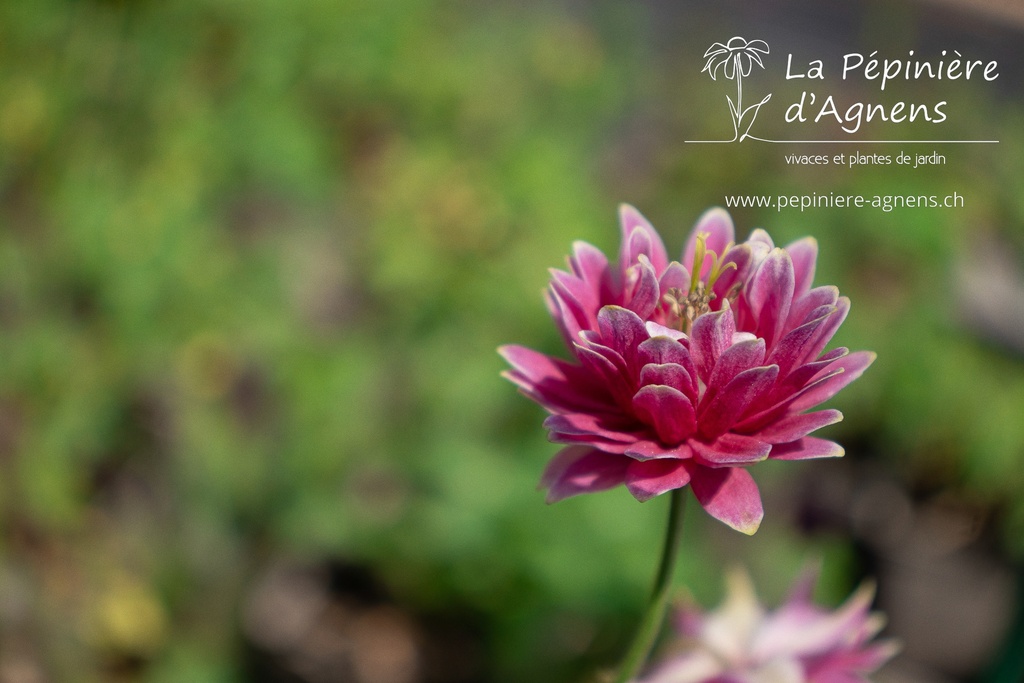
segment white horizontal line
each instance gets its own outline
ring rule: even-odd
[[[999,144],[999,140],[771,140],[756,138],[750,138],[757,141],[775,144]],[[727,144],[735,141],[687,140],[684,143],[693,144]]]

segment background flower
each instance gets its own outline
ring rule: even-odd
[[[863,585],[835,612],[816,606],[811,599],[818,573],[809,571],[797,580],[784,604],[770,613],[758,601],[748,574],[737,570],[728,575],[726,597],[719,609],[706,613],[693,606],[684,607],[677,616],[677,629],[682,639],[676,646],[682,651],[658,666],[642,683],[708,683],[726,681],[735,683],[863,683],[865,675],[876,670],[896,653],[898,646],[892,640],[872,641],[885,623],[881,614],[869,612],[875,589],[869,584]]]

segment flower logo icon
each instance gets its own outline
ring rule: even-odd
[[[763,69],[762,55],[768,55],[771,49],[764,40],[748,40],[736,35],[726,43],[717,42],[711,45],[703,55],[706,60],[702,73],[707,72],[715,81],[720,70],[726,79],[737,81],[737,94],[735,102],[727,95],[731,118],[734,129],[734,138],[728,142],[741,141],[750,137],[749,132],[760,108],[772,97],[770,93],[759,102],[743,108],[743,78],[749,76],[755,63]]]

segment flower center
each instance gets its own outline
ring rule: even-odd
[[[688,290],[670,288],[661,298],[668,308],[668,324],[688,335],[696,318],[710,311],[710,305],[717,295],[712,291],[715,283],[726,270],[737,267],[735,262],[722,263],[721,258],[733,245],[732,241],[726,245],[721,255],[707,248],[706,241],[708,233],[697,233],[693,262],[690,270],[691,276]],[[710,257],[711,264],[705,281],[700,278],[706,257]]]

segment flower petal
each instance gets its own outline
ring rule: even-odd
[[[524,394],[549,410],[559,412],[606,412],[615,408],[607,399],[608,393],[603,384],[583,368],[518,345],[504,345],[497,350],[514,369],[501,374],[518,386]]]
[[[810,290],[815,272],[818,249],[818,244],[816,239],[812,237],[806,237],[790,244],[785,247],[791,258],[793,263],[795,279],[794,298],[802,296]]]
[[[844,449],[838,444],[829,440],[806,436],[791,442],[773,445],[768,458],[776,460],[797,460],[836,457],[842,457],[845,453]]]
[[[611,395],[618,405],[625,408],[630,405],[635,389],[626,374],[625,363],[618,354],[606,347],[594,344],[587,346],[577,344],[574,348],[577,356],[584,368],[590,371],[603,385],[604,391]]]
[[[641,319],[645,320],[650,317],[660,303],[660,291],[658,278],[653,267],[647,257],[641,254],[638,258],[638,263],[630,267],[626,273],[626,281],[623,300],[625,307],[636,313]]]
[[[827,366],[827,371],[831,373],[841,369],[841,373],[827,378],[799,397],[789,408],[793,411],[802,411],[815,406],[831,398],[841,389],[862,375],[875,359],[877,355],[873,352],[859,351],[850,354],[833,362]]]
[[[733,335],[736,331],[734,318],[727,303],[722,310],[701,315],[694,322],[690,342],[690,354],[700,379],[708,385],[714,367],[722,353],[732,345]]]
[[[801,412],[793,408],[797,401],[807,394],[816,391],[835,377],[843,374],[844,370],[833,363],[828,363],[814,376],[812,381],[797,389],[787,386],[789,382],[777,382],[774,388],[756,400],[748,410],[744,418],[733,427],[738,433],[755,433],[790,414]],[[801,409],[802,410],[813,406],[808,405]]]
[[[807,345],[801,362],[806,363],[816,358],[822,351],[848,315],[850,308],[850,301],[848,297],[840,296],[836,303],[836,310],[827,317],[823,325],[817,329],[813,337]]]
[[[667,446],[651,440],[642,440],[628,446],[621,452],[631,458],[638,460],[663,459],[667,458],[676,459],[692,459],[692,450],[686,442],[673,446]]]
[[[773,250],[757,269],[746,290],[746,296],[757,324],[757,334],[765,339],[770,349],[779,338],[787,320],[794,290],[794,277],[793,264],[787,251],[778,248]]]
[[[626,362],[626,368],[630,375],[635,376],[639,374],[640,366],[637,360],[638,346],[649,338],[644,323],[637,314],[628,309],[617,306],[605,306],[598,312],[598,326],[603,344],[620,354]]]
[[[546,500],[550,504],[578,494],[594,492],[612,488],[624,482],[626,469],[632,461],[625,457],[607,454],[589,447],[570,446],[559,451],[548,464],[541,478],[540,487],[548,489]]]
[[[652,363],[644,366],[641,371],[640,380],[640,385],[663,385],[671,387],[683,393],[691,403],[696,394],[697,388],[694,384],[692,377],[681,364],[673,363],[656,364]]]
[[[649,385],[641,388],[633,398],[634,413],[644,422],[654,427],[655,431],[662,442],[670,446],[679,444],[692,435],[696,427],[695,411],[691,402],[682,392],[669,386],[661,385]]]
[[[834,286],[822,286],[810,290],[799,296],[794,296],[794,300],[791,306],[788,324],[792,328],[809,322],[811,318],[810,313],[821,306],[835,306],[839,298],[839,289]]]
[[[599,415],[576,413],[549,416],[544,422],[544,427],[552,432],[554,436],[558,434],[571,435],[585,435],[598,436],[607,441],[614,441],[630,444],[647,437],[644,431],[636,429],[641,426],[635,422],[629,421],[623,415]]]
[[[766,441],[778,444],[794,441],[822,427],[840,422],[843,418],[842,412],[834,409],[828,409],[810,413],[791,415],[776,422],[758,431],[757,437]]]
[[[672,261],[660,276],[659,283],[659,288],[661,292],[668,292],[668,290],[674,288],[682,290],[687,290],[689,286],[691,277],[689,271],[680,262]]]
[[[771,389],[778,375],[778,366],[773,365],[764,367],[753,368],[740,373],[722,389],[709,401],[701,401],[698,411],[699,434],[706,439],[716,438],[731,428],[758,399],[767,394]]]
[[[596,319],[595,315],[599,307],[597,296],[588,286],[585,282],[565,272],[551,269],[552,278],[549,287],[549,295],[558,299],[563,305],[558,309],[568,311],[572,316],[573,320],[580,329],[591,329],[595,327]]]
[[[688,340],[686,334],[680,331],[660,324],[652,321],[647,321],[644,326],[651,337],[667,337],[675,341]]]
[[[705,397],[705,401],[714,392],[721,390],[740,373],[761,365],[765,355],[765,340],[756,338],[735,343],[722,353],[712,372],[708,382],[708,393]]]
[[[705,243],[707,249],[723,257],[727,245],[735,240],[735,231],[732,219],[726,210],[720,207],[714,207],[705,211],[698,219],[686,243],[681,264],[692,271],[695,267],[693,263],[696,251],[697,235],[701,233],[707,233]],[[710,270],[711,260],[709,256],[705,255],[704,262],[698,265],[700,269],[700,278],[704,279]],[[728,79],[733,78],[726,73]]]
[[[695,440],[691,440],[690,445],[696,457],[709,467],[735,466],[755,463],[766,459],[771,449],[771,444],[754,437],[731,433],[724,433],[710,444]]]
[[[773,349],[769,357],[769,362],[779,365],[781,377],[787,377],[791,370],[805,361],[812,351],[818,337],[818,333],[821,327],[826,324],[828,318],[838,310],[834,307],[822,306],[818,317],[805,323],[786,333]]]
[[[674,386],[684,392],[690,400],[696,404],[698,378],[697,371],[689,351],[678,341],[662,336],[654,336],[640,344],[638,351],[638,362],[642,364],[640,384],[653,383],[644,381],[643,368],[649,365],[662,365],[671,364],[681,366],[690,379],[689,383],[678,386],[672,382],[664,381],[659,383]]]
[[[696,372],[690,353],[680,340],[668,336],[652,334],[651,338],[642,342],[638,349],[638,357],[643,364],[656,363],[675,363],[687,368],[689,372]],[[649,322],[647,329],[652,330]]]
[[[639,502],[644,502],[667,491],[682,488],[690,482],[690,474],[685,465],[684,461],[673,459],[659,459],[657,460],[633,461],[626,470],[625,483],[628,490]]]
[[[711,304],[720,307],[720,302],[724,301],[730,297],[734,289],[738,290],[749,278],[751,273],[756,265],[755,251],[750,243],[741,243],[730,248],[721,258],[722,265],[733,263],[734,267],[722,270],[712,289],[716,297]]]
[[[595,287],[598,292],[601,292],[597,288],[608,278],[608,260],[602,251],[596,247],[584,241],[575,241],[573,245],[573,253],[569,258],[569,264],[572,270],[579,278]]]
[[[711,468],[697,466],[696,472],[691,469],[691,487],[699,502],[710,515],[741,532],[750,535],[756,532],[763,517],[763,509],[757,485],[747,470],[736,467]]]
[[[663,242],[659,234],[646,218],[635,208],[627,204],[621,204],[619,208],[620,222],[623,241],[620,256],[620,268],[624,270],[635,262],[640,254],[648,256],[655,270],[660,273],[667,267],[668,263],[667,253]]]
[[[555,292],[551,286],[544,293],[545,304],[567,346],[571,347],[581,331],[588,327],[585,323],[581,323],[575,314]]]

